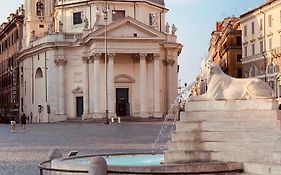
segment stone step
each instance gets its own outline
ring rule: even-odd
[[[203,162],[210,161],[211,153],[212,152],[204,151],[171,151],[169,150],[164,152],[165,161],[168,162],[182,162],[180,161],[189,162]]]
[[[281,143],[281,131],[275,131],[277,132],[269,131],[262,132],[256,131],[246,131],[236,132],[238,131],[232,132],[215,132],[217,131],[211,132],[201,132],[197,131],[193,132],[187,131],[176,131],[172,136],[172,142],[181,141],[213,141],[234,142],[239,141],[256,142],[260,142],[258,141],[267,142],[276,142],[280,141]]]
[[[262,121],[264,122],[256,121],[212,121],[214,122],[208,121],[209,122],[205,121],[201,122],[178,122],[176,125],[176,131],[224,131],[222,132],[235,131],[274,131],[272,132],[280,131],[280,122],[278,121]]]
[[[252,111],[246,110],[248,111],[219,111],[221,112],[214,111],[210,111],[190,112],[182,112],[180,116],[180,121],[267,121],[271,121],[278,120],[278,115],[281,116],[281,111],[273,110],[256,111],[250,110]]]
[[[201,150],[217,152],[221,151],[228,152],[234,151],[235,152],[242,152],[245,150],[249,149],[252,151],[258,151],[262,150],[265,152],[272,152],[279,151],[281,147],[281,142],[276,143],[274,142],[262,142],[264,141],[256,142],[243,142],[245,143],[237,142],[216,142],[210,141],[212,142],[186,141],[178,141],[176,142],[172,142],[168,144],[168,150],[187,151],[197,151]],[[271,160],[273,160],[277,163],[281,162],[281,153],[274,153],[273,157],[274,155],[275,157]]]
[[[266,163],[268,164],[260,163],[245,162],[244,165],[244,171],[247,173],[251,173],[259,175],[280,175],[281,173],[281,164],[272,164]]]
[[[212,152],[211,157],[212,160],[221,161],[225,161],[244,162],[266,162],[273,163],[272,156],[273,158],[273,154],[272,152],[268,152],[261,150],[262,151],[252,150],[248,148],[248,149],[241,150],[237,151],[226,151]]]

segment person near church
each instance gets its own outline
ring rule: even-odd
[[[16,119],[15,115],[11,114],[10,118],[11,128],[11,132],[15,132],[16,130]]]
[[[24,112],[22,116],[21,117],[21,121],[20,119],[21,125],[21,132],[25,132],[26,126],[26,121],[27,119],[25,114]]]

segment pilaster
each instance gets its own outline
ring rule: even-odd
[[[94,73],[93,77],[94,95],[94,111],[93,118],[102,118],[103,116],[101,112],[100,105],[101,101],[100,100],[101,96],[100,98],[100,63],[101,53],[95,53],[91,56],[93,56],[94,64]]]
[[[59,90],[58,103],[58,115],[65,115],[65,96],[64,91],[65,93],[65,89],[64,84],[65,86],[64,79],[64,66],[66,65],[67,61],[64,59],[57,59],[56,58],[55,63],[58,67],[59,71],[59,88],[58,86]]]
[[[154,92],[154,117],[157,118],[161,118],[162,116],[161,112],[160,111],[160,86],[159,82],[160,76],[159,78],[160,70],[160,56],[159,54],[155,54],[153,55],[154,61],[154,90],[153,88]]]
[[[84,120],[88,118],[89,116],[89,63],[88,65],[89,61],[89,57],[84,57],[82,58],[83,64],[83,114],[82,119]]]
[[[140,117],[148,117],[146,104],[147,90],[147,77],[146,60],[147,54],[139,54],[140,60],[140,92]]]
[[[116,116],[115,107],[116,97],[115,92],[114,75],[114,60],[115,54],[111,53],[112,54],[108,54],[108,86],[108,105],[109,117],[114,117]]]

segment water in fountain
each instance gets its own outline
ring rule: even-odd
[[[166,116],[165,117],[160,130],[152,146],[152,154],[159,151],[164,151],[171,140],[171,138],[172,134],[175,129],[175,125],[177,120],[179,120],[179,117],[180,111],[183,107],[185,102],[187,101],[190,96],[192,92],[192,87],[197,83],[195,80],[194,82],[187,86],[184,86],[186,87],[180,89],[177,96],[175,100],[172,104]],[[165,138],[168,139],[168,143],[164,144],[164,145],[160,143],[161,141],[165,139]]]

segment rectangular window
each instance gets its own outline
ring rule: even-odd
[[[241,46],[242,44],[241,36],[236,36],[236,45]]]
[[[244,36],[247,36],[247,26],[244,26]]]
[[[236,56],[237,60],[237,62],[242,62],[242,55],[241,54],[237,54]]]
[[[281,85],[279,85],[279,99],[281,96]]]
[[[252,47],[252,55],[256,54],[255,53],[255,44],[253,42]]]
[[[255,32],[255,25],[253,21],[252,23],[252,34],[256,33]]]
[[[237,78],[242,78],[242,71],[243,70],[239,69],[237,71]]]
[[[279,21],[281,24],[281,9],[279,13],[279,19],[280,17]]]
[[[153,24],[153,22],[154,14],[149,14],[149,25],[152,26]]]
[[[269,50],[273,49],[272,48],[272,38],[270,38],[269,41]]]
[[[260,31],[264,30],[263,29],[263,19],[260,19]]]
[[[269,81],[269,85],[274,91],[275,89],[275,82],[273,81]]]
[[[272,27],[272,15],[269,15],[268,18],[268,26],[271,27]]]
[[[83,20],[82,19],[82,12],[76,12],[74,13],[73,14],[73,25],[82,24]]]
[[[244,57],[247,57],[247,46],[245,46],[244,49]]]
[[[125,10],[115,10],[112,17],[112,20],[115,21],[125,18]]]
[[[264,50],[264,46],[263,41],[260,41],[260,52],[261,54]]]

